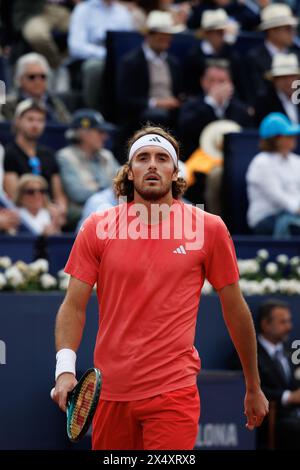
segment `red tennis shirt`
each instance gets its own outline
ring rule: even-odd
[[[195,328],[201,290],[205,277],[218,290],[237,281],[239,277],[234,247],[226,226],[220,218],[178,201],[174,201],[171,216],[154,226],[143,224],[137,216],[129,213],[132,204],[123,204],[99,214],[95,212],[84,222],[73,246],[65,271],[79,280],[91,285],[97,284],[97,293],[99,304],[99,328],[94,353],[94,364],[103,372],[103,385],[101,398],[106,400],[127,401],[143,399],[173,390],[193,385],[200,370],[200,359],[194,346]]]

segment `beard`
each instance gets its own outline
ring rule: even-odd
[[[146,201],[153,201],[153,202],[157,201],[161,199],[169,193],[172,188],[172,183],[171,186],[166,184],[162,185],[159,187],[149,187],[151,186],[146,187],[141,185],[135,184],[134,183],[134,188],[137,193]]]

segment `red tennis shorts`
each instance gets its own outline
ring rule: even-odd
[[[145,399],[127,402],[100,400],[93,421],[92,447],[94,450],[192,450],[196,442],[200,412],[200,400],[197,385],[193,385]]]

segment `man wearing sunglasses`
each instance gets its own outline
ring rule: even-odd
[[[69,113],[63,102],[57,97],[49,92],[48,87],[48,80],[50,69],[48,62],[44,57],[36,53],[29,53],[20,57],[16,64],[14,82],[16,88],[12,95],[7,97],[6,103],[2,108],[1,113],[6,120],[13,120],[18,103],[24,99],[31,98],[41,103],[46,110],[46,116],[47,122],[54,123],[69,123],[71,118]]]

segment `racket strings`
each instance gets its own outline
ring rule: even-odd
[[[93,402],[96,389],[96,378],[94,373],[86,377],[82,385],[79,393],[75,400],[73,411],[70,421],[70,428],[69,428],[73,438],[76,439],[79,435],[90,413]]]

